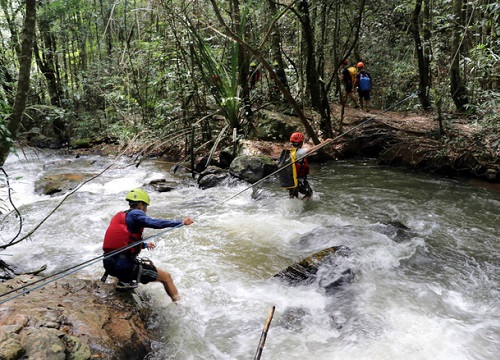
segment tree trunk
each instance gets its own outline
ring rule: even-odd
[[[463,111],[468,103],[468,99],[464,80],[462,79],[460,69],[460,61],[462,49],[462,36],[464,33],[464,23],[462,14],[463,6],[463,0],[454,0],[453,3],[454,23],[452,39],[452,45],[451,52],[452,60],[450,76],[451,90],[451,95],[456,107],[458,111]]]
[[[252,132],[252,112],[250,100],[250,91],[248,83],[249,73],[249,63],[250,65],[249,57],[244,48],[240,44],[236,44],[238,53],[238,65],[239,83],[242,89],[242,97],[244,105],[246,118],[248,122],[249,131]],[[235,33],[239,34],[241,38],[246,38],[246,24],[242,24],[241,16],[241,12],[239,4],[239,0],[232,0],[232,16],[234,25],[233,30]]]
[[[272,31],[271,38],[270,50],[272,55],[272,60],[278,61],[279,67],[283,68],[284,64],[280,46],[281,42],[281,35],[279,27],[275,25]],[[276,5],[275,0],[268,0],[268,4],[270,11],[270,18],[275,19],[278,13]]]
[[[412,16],[412,30],[414,38],[415,46],[417,57],[419,72],[419,98],[422,105],[424,109],[429,109],[431,105],[428,95],[430,85],[429,68],[429,57],[426,55],[424,47],[421,40],[420,33],[420,23],[419,19],[422,6],[422,0],[417,0],[415,6]]]
[[[49,20],[40,18],[38,22],[42,48],[39,52],[37,43],[34,44],[35,48],[35,56],[37,63],[47,82],[51,105],[58,108],[61,107],[63,92],[58,69],[59,65],[57,61],[56,52],[57,52],[55,40],[51,32]],[[59,116],[56,116],[52,122],[52,128],[60,143],[61,144],[67,141],[66,132],[66,126],[63,119]]]
[[[329,104],[325,90],[320,84],[320,82],[315,55],[315,51],[314,30],[310,18],[310,14],[308,1],[304,0],[299,4],[302,15],[301,20],[303,33],[303,37],[306,47],[306,76],[312,107],[318,111],[321,117],[321,129],[326,138],[331,138],[333,134],[332,126],[330,117]]]
[[[12,140],[15,140],[20,126],[22,117],[25,110],[30,86],[30,76],[32,56],[36,19],[36,0],[26,0],[26,10],[25,25],[23,31],[21,49],[21,55],[19,60],[20,64],[16,95],[12,113],[8,121],[8,129]],[[4,164],[10,150],[11,143],[3,140],[0,144],[0,166]]]

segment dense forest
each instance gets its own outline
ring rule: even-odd
[[[61,146],[74,144],[83,139],[126,144],[139,132],[148,149],[158,149],[175,143],[182,147],[201,147],[216,138],[228,139],[235,135],[252,139],[255,115],[261,109],[286,110],[299,118],[313,143],[332,135],[340,128],[339,120],[331,114],[331,106],[343,98],[339,75],[339,63],[346,57],[352,65],[362,60],[372,77],[374,84],[372,107],[383,110],[412,93],[419,93],[413,100],[404,104],[403,110],[431,112],[452,127],[456,114],[489,134],[500,133],[497,114],[500,98],[500,3],[495,0],[451,0],[445,1],[415,0],[404,2],[392,0],[263,0],[219,0],[99,1],[75,0],[23,1],[1,0],[0,18],[0,165],[4,162],[14,143],[39,134],[50,136]],[[312,127],[309,112],[317,113],[320,121]],[[257,82],[251,81],[256,73],[261,74]]]

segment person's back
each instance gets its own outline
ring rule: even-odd
[[[354,67],[348,67],[348,59],[344,58],[339,65],[342,67],[341,74],[341,79],[345,90],[345,94],[342,99],[344,105],[346,104],[348,96],[355,105],[355,108],[359,108],[357,102],[353,94],[354,87],[356,82],[356,71],[353,75],[352,68]]]
[[[309,184],[307,177],[309,173],[309,167],[307,155],[315,151],[327,143],[332,141],[332,139],[327,139],[319,144],[307,149],[302,148],[305,138],[301,132],[294,132],[290,137],[290,141],[292,148],[288,150],[284,150],[280,159],[280,167],[282,167],[281,174],[285,168],[293,171],[287,171],[283,177],[280,175],[281,186],[289,189],[289,197],[294,198],[298,198],[300,192],[305,196],[301,199],[308,199],[312,197],[313,191]],[[291,156],[285,157],[283,155],[289,152]],[[287,164],[293,163],[290,166],[284,164]],[[289,178],[293,175],[293,179]]]
[[[171,276],[168,272],[159,269],[148,259],[141,259],[137,257],[143,248],[154,249],[155,245],[151,242],[145,243],[142,239],[143,228],[149,228],[160,229],[192,224],[193,222],[189,217],[182,220],[170,220],[150,218],[145,214],[150,203],[149,195],[143,189],[133,189],[127,194],[126,199],[129,203],[130,209],[118,213],[113,217],[105,234],[102,248],[104,252],[103,263],[106,272],[101,280],[105,281],[107,276],[110,275],[119,279],[116,288],[119,292],[135,288],[140,283],[145,284],[155,281],[160,281],[173,302],[179,300],[179,295]]]
[[[357,65],[358,69],[358,73],[356,77],[357,78],[359,101],[360,99],[360,105],[362,110],[369,111],[369,107],[371,99],[372,83],[372,79],[369,73],[367,72],[363,62],[359,62]]]

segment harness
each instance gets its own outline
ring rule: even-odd
[[[309,173],[309,167],[307,157],[302,158],[302,159],[295,162],[296,172],[297,179],[298,178],[305,178]]]

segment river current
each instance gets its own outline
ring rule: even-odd
[[[151,197],[148,216],[171,219],[194,218],[194,225],[173,229],[153,238],[158,248],[146,253],[157,266],[171,273],[182,297],[179,305],[171,303],[160,284],[141,285],[137,291],[149,299],[153,312],[148,325],[161,335],[148,359],[252,359],[256,352],[267,317],[272,306],[276,309],[268,331],[261,359],[375,360],[380,359],[438,359],[442,360],[499,359],[500,348],[500,192],[471,183],[378,166],[369,161],[312,164],[310,182],[315,192],[312,201],[291,200],[273,179],[252,189],[245,183],[202,190],[187,176],[172,173],[167,165],[149,159],[136,168],[131,159],[122,156],[112,168],[77,191],[28,239],[0,254],[3,260],[25,271],[47,264],[46,275],[76,265],[100,255],[103,235],[113,214],[128,207],[124,197],[128,191],[157,179],[166,179],[177,184],[172,192],[158,193],[146,187]],[[22,236],[40,222],[64,197],[39,195],[34,192],[34,182],[45,173],[99,173],[113,161],[113,157],[83,156],[78,158],[53,152],[19,154],[8,157],[4,168],[9,176],[13,201],[23,215]],[[317,284],[292,287],[272,277],[282,269],[318,251],[334,245],[345,245],[351,249],[350,257],[340,260],[356,274],[354,280],[330,294]],[[0,223],[0,242],[8,242],[18,231],[19,220],[11,214]],[[386,230],[389,222],[397,222],[409,227],[408,236],[396,241]],[[99,261],[78,272],[78,276],[99,279],[104,271]],[[2,174],[0,188],[1,205],[7,208],[5,179]],[[145,237],[157,235],[158,230],[145,229]],[[318,276],[328,276],[328,268]]]

